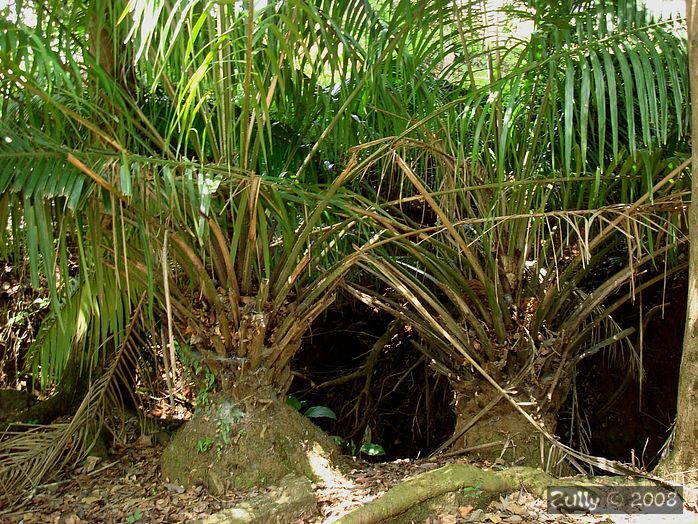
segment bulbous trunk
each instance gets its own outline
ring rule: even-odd
[[[479,373],[474,370],[462,369],[457,373],[453,373],[449,378],[454,395],[453,408],[457,419],[453,436],[441,447],[455,453],[466,453],[475,458],[485,461],[539,467],[551,472],[551,465],[556,465],[559,452],[541,433],[507,398]],[[518,348],[503,349],[497,365],[486,366],[493,380],[509,393],[519,406],[551,435],[555,434],[558,414],[565,402],[571,387],[571,378],[574,370],[564,348],[565,340],[561,338],[557,340],[556,349],[538,353],[533,364],[528,363],[532,356]]]
[[[468,381],[452,381],[456,422],[453,436],[447,443],[448,451],[459,454],[464,453],[475,459],[491,462],[531,466],[548,470],[551,462],[550,449],[541,433],[504,397],[483,379],[474,378]],[[540,412],[529,406],[521,406],[550,433],[554,434],[559,406],[549,406],[545,412]],[[522,398],[519,394],[515,398]]]
[[[265,392],[258,391],[253,402],[250,398],[234,398],[229,394],[217,394],[210,397],[208,405],[200,407],[189,422],[177,433],[163,453],[161,460],[162,475],[169,481],[187,487],[201,483],[212,493],[221,494],[230,489],[246,489],[256,486],[273,485],[289,474],[304,476],[314,481],[327,474],[338,461],[339,451],[333,441],[307,418],[291,408],[270,389]]]

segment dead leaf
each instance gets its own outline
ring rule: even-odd
[[[472,511],[474,506],[470,505],[466,505],[468,506],[463,506],[459,507],[459,513],[461,517],[465,517],[469,515]]]
[[[501,512],[506,511],[508,511],[509,504],[508,500],[504,498],[497,502],[492,502],[491,507]]]
[[[143,447],[152,447],[153,444],[151,435],[140,435],[136,443],[136,445]]]
[[[93,471],[98,463],[101,461],[101,458],[96,456],[88,456],[85,461],[85,463],[83,469],[84,473],[89,473]]]
[[[515,515],[523,516],[527,514],[527,509],[525,506],[515,503],[509,503],[508,510],[511,513]]]
[[[164,483],[163,486],[169,491],[177,494],[181,494],[185,492],[185,489],[181,486],[174,484],[168,483]]]

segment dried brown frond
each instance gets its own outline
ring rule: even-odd
[[[0,484],[3,493],[0,497],[1,501],[11,506],[32,495],[31,489],[64,469],[81,461],[89,454],[99,437],[101,428],[106,424],[114,424],[112,406],[122,404],[123,399],[118,382],[124,366],[133,358],[134,347],[131,343],[145,297],[144,293],[133,315],[122,343],[104,373],[91,384],[87,393],[69,422],[46,425],[15,424],[0,435]]]

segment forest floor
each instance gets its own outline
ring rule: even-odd
[[[112,448],[107,459],[89,458],[65,474],[64,479],[42,485],[33,490],[20,506],[9,509],[0,507],[0,523],[24,524],[37,523],[75,524],[82,523],[174,523],[201,519],[263,494],[264,488],[240,492],[230,492],[221,497],[214,497],[201,486],[186,490],[163,479],[159,470],[159,460],[163,446],[147,437],[139,437],[133,443]],[[575,523],[647,522],[698,523],[698,513],[695,507],[684,507],[683,515],[557,515],[547,513],[544,501],[522,491],[503,495],[480,507],[468,504],[440,511],[418,522],[448,524],[471,522],[500,523],[517,523],[552,522]],[[353,468],[340,483],[330,486],[319,484],[313,485],[318,503],[318,515],[296,523],[315,524],[331,522],[350,511],[379,496],[401,480],[444,465],[447,460],[400,460],[388,463],[370,463],[357,459]]]

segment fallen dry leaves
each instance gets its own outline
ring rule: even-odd
[[[201,486],[185,489],[162,478],[159,471],[159,459],[163,448],[153,439],[138,438],[130,445],[116,446],[106,460],[91,457],[76,466],[68,478],[38,487],[29,494],[21,507],[10,510],[0,508],[0,524],[162,523],[185,522],[203,518],[256,496],[266,490],[257,488],[243,492],[231,492],[220,498],[212,496]],[[317,484],[315,488],[320,510],[319,516],[298,524],[315,524],[328,523],[381,495],[401,480],[441,466],[448,461],[400,460],[394,462],[373,464],[358,460],[341,481],[328,486]],[[476,507],[469,504],[436,510],[432,516],[420,522],[427,524],[459,524],[472,522],[493,523],[538,523],[542,522],[591,523],[614,522],[604,517],[588,515],[574,516],[548,515],[544,501],[522,491],[503,496],[483,507]],[[680,522],[698,522],[698,516],[694,519]]]

